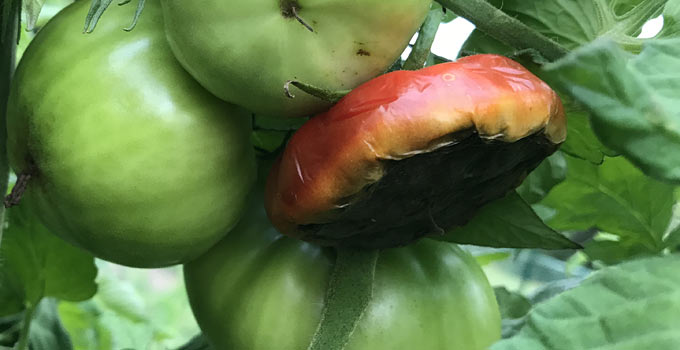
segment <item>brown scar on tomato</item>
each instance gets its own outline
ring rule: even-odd
[[[370,52],[367,51],[363,49],[359,49],[356,53],[356,55],[361,56],[371,56]]]

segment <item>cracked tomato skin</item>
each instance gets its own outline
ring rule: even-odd
[[[281,235],[269,223],[260,202],[256,209],[249,212],[229,235],[205,254],[184,266],[186,287],[193,312],[204,335],[216,349],[251,350],[298,350],[307,348],[319,323],[334,262],[334,250],[317,246]],[[426,239],[407,247],[382,250],[377,261],[372,299],[344,350],[444,349],[449,350],[484,350],[500,338],[500,315],[494,294],[483,272],[473,257],[454,244]]]
[[[289,80],[297,80],[331,90],[350,89],[386,71],[398,58],[424,19],[430,7],[431,0],[208,0],[199,3],[182,0],[162,0],[168,38],[173,51],[180,62],[201,84],[218,97],[263,115],[294,117],[308,116],[326,109],[331,105],[293,87],[294,100],[284,94],[283,86]],[[312,33],[290,15],[292,7],[296,7],[298,15],[314,29]]]
[[[88,11],[89,1],[77,1],[55,16],[39,33],[23,56],[15,76],[8,109],[8,142],[11,167],[18,173],[30,170],[33,174],[24,197],[49,229],[66,240],[106,260],[135,267],[159,267],[185,262],[199,255],[213,245],[236,224],[242,212],[255,170],[254,157],[249,140],[250,122],[247,113],[212,96],[189,76],[176,61],[165,40],[160,5],[149,1],[138,25],[132,32],[122,31],[134,13],[134,8],[111,6],[91,35],[82,34],[83,21]]]

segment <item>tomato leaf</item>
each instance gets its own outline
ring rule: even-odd
[[[517,191],[524,200],[530,204],[535,204],[544,198],[553,187],[563,181],[566,177],[566,161],[562,153],[558,152],[547,158],[533,171],[529,175],[517,189]]]
[[[177,349],[178,350],[212,350],[213,348],[209,345],[207,341],[203,336],[199,334],[191,339],[191,340]]]
[[[664,25],[661,30],[656,37],[659,38],[667,38],[676,37],[680,36],[680,0],[668,0],[664,9],[663,13]]]
[[[59,304],[58,309],[59,314],[65,327],[71,336],[72,343],[76,349],[84,349],[113,350],[112,332],[100,321],[101,310],[91,301],[87,301],[82,303],[77,303],[63,302]]]
[[[28,341],[31,350],[69,350],[73,348],[69,335],[63,327],[56,312],[57,302],[51,298],[46,298],[37,306],[32,315],[33,319],[28,337]],[[21,323],[25,313],[24,312],[8,317],[0,318],[0,349],[10,349],[18,340],[21,327]]]
[[[562,146],[561,150],[565,153],[578,158],[586,160],[594,164],[602,164],[605,154],[613,155],[613,152],[609,151],[598,139],[592,129],[588,114],[582,110],[574,109],[573,106],[567,103],[565,106],[568,123],[567,140]]]
[[[69,335],[64,328],[59,318],[57,310],[57,301],[51,298],[42,301],[35,311],[35,316],[31,326],[29,337],[30,350],[51,350],[55,349],[64,350],[74,349],[73,348]]]
[[[548,227],[536,214],[532,209],[515,191],[508,195],[483,207],[475,217],[463,227],[453,229],[442,236],[435,236],[430,238],[462,244],[468,244],[501,248],[530,248],[553,249],[576,249],[580,246]]]
[[[676,273],[680,268],[680,255],[639,260],[608,268],[594,274],[579,286],[536,306],[528,315],[526,324],[516,336],[498,343],[491,347],[492,350],[539,350],[543,349],[578,350],[637,350],[641,349],[674,350],[680,342],[680,334],[678,326],[680,322],[680,276]]]
[[[605,145],[622,154],[648,174],[662,180],[680,183],[680,152],[658,152],[662,150],[680,149],[680,104],[677,98],[680,91],[680,39],[653,40],[646,43],[641,54],[637,56],[627,53],[610,40],[599,40],[575,52],[564,59],[546,68],[558,78],[559,84],[575,98],[589,108],[592,113],[592,122],[595,132]]]
[[[531,304],[529,300],[519,293],[509,291],[504,287],[498,287],[494,289],[497,301],[498,301],[502,318],[520,318],[527,314],[531,308]]]
[[[25,19],[25,23],[26,29],[30,31],[34,29],[36,24],[42,8],[44,4],[45,0],[22,0],[22,8],[24,15]]]
[[[510,292],[504,287],[497,287],[494,290],[501,314],[502,320],[502,338],[508,338],[518,332],[524,323],[524,316],[528,313],[532,306],[529,300],[522,295],[516,292]]]
[[[0,267],[0,315],[7,315],[21,311],[27,305],[35,307],[43,297],[54,297],[61,300],[78,301],[85,300],[95,295],[96,287],[94,281],[97,271],[92,256],[79,249],[72,246],[53,235],[26,209],[25,202],[8,211],[8,225],[0,252],[2,263]]]
[[[646,21],[659,15],[664,7],[666,0],[634,0],[623,2],[616,0],[576,0],[572,1],[558,0],[493,0],[489,2],[509,15],[514,17],[540,33],[554,40],[568,49],[573,49],[590,42],[602,36],[609,37],[633,51],[638,51],[642,42],[636,38]],[[503,45],[493,44],[495,40],[487,38],[482,34],[475,31],[465,44],[463,50],[469,50],[475,48],[492,46],[510,48]]]
[[[619,248],[638,253],[641,247],[648,252],[653,253],[663,250],[667,245],[663,240],[664,235],[671,222],[672,207],[674,203],[673,186],[659,182],[646,176],[622,157],[606,158],[602,166],[595,166],[585,161],[567,156],[568,168],[567,180],[554,188],[541,204],[554,209],[556,213],[547,221],[552,227],[562,230],[583,230],[595,227],[603,231],[617,236]],[[603,250],[604,245],[597,247],[591,247],[589,252],[598,249]],[[632,245],[640,248],[631,249]]]

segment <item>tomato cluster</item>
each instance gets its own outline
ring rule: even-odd
[[[500,56],[478,56],[413,72],[395,72],[381,76],[399,56],[431,7],[430,0],[204,1],[165,0],[148,2],[138,26],[130,33],[120,30],[130,14],[126,7],[109,8],[93,34],[81,35],[80,28],[87,11],[86,1],[77,1],[53,18],[39,33],[19,63],[9,103],[9,152],[12,169],[30,179],[24,198],[53,233],[101,258],[128,266],[153,267],[184,263],[188,294],[198,322],[216,349],[306,349],[320,325],[336,260],[334,246],[379,248],[370,301],[352,331],[345,349],[484,349],[500,337],[500,319],[492,290],[473,258],[453,244],[419,238],[466,222],[479,207],[507,193],[564,140],[564,112],[555,92],[518,64]],[[269,175],[264,216],[263,181],[255,187],[256,161],[250,140],[252,114],[302,118],[319,112],[294,135]],[[284,94],[284,84],[293,79],[330,89],[356,89],[335,106],[300,91],[293,100]]]

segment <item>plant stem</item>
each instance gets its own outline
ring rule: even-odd
[[[15,67],[16,51],[16,47],[18,39],[21,9],[21,0],[5,0],[0,7],[0,192],[3,196],[7,191],[7,187],[9,171],[6,146],[7,133],[6,128],[6,117],[7,105],[10,88],[10,81]],[[4,207],[0,207],[0,223],[4,222]],[[4,225],[0,225],[0,244],[2,239],[2,229]]]
[[[19,339],[17,345],[16,350],[29,350],[29,339],[30,327],[35,309],[35,306],[31,304],[27,305],[22,323],[22,327]]]
[[[451,10],[456,14],[469,20],[479,29],[488,35],[518,50],[525,50],[532,49],[537,51],[545,58],[551,61],[554,61],[566,55],[569,51],[561,45],[505,13],[484,0],[436,0],[443,6]]]
[[[376,265],[379,254],[378,250],[356,249],[343,247],[337,249],[337,256],[334,269],[332,273],[320,322],[307,350],[340,350],[344,349],[361,317],[372,299],[374,278]]]
[[[433,4],[433,6],[419,31],[418,37],[410,55],[405,62],[402,68],[405,70],[417,70],[423,68],[424,65],[430,53],[431,48],[439,26],[444,16],[443,10],[438,4]]]

